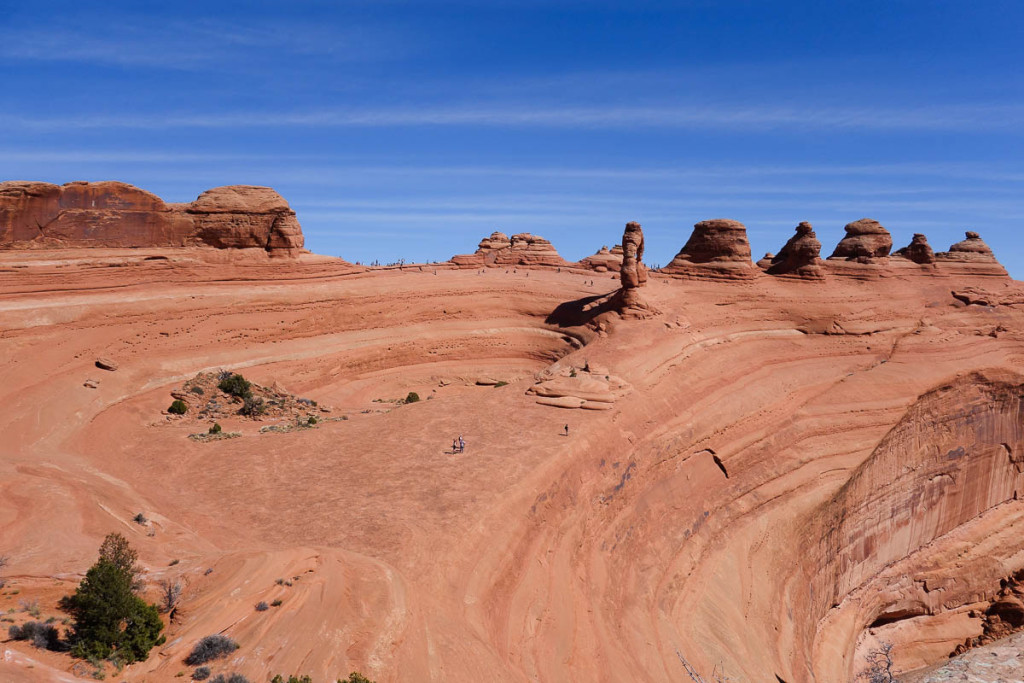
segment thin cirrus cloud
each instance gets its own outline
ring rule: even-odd
[[[91,26],[86,30],[63,27],[10,27],[0,31],[0,57],[20,62],[59,62],[138,68],[159,68],[175,70],[203,70],[214,66],[219,69],[244,66],[261,58],[314,57],[321,60],[354,62],[392,58],[408,54],[411,42],[405,37],[401,40],[392,32],[369,26],[354,26],[344,30],[306,25],[249,26],[208,21],[162,23],[122,21]]]
[[[133,129],[194,129],[303,127],[308,128],[359,128],[469,126],[488,127],[606,128],[711,129],[756,131],[788,128],[828,130],[965,131],[1017,130],[1024,121],[1024,104],[981,104],[973,105],[941,104],[913,107],[836,108],[697,106],[678,105],[635,107],[520,105],[480,106],[472,105],[437,107],[424,106],[280,112],[115,115],[109,114],[83,114],[75,116],[39,117],[11,114],[0,115],[0,123],[6,127],[32,130],[128,128]]]

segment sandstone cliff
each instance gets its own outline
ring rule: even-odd
[[[251,186],[230,186],[208,190],[190,204],[167,204],[157,196],[128,184],[117,182],[72,182],[62,186],[37,182],[8,181],[0,184],[0,249],[83,247],[123,248],[203,246],[262,249],[271,255],[297,255],[303,246],[303,236],[294,212],[283,198],[271,188]]]

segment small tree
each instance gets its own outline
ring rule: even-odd
[[[892,657],[893,643],[882,641],[879,647],[868,652],[867,658],[868,666],[858,677],[869,683],[898,683]]]
[[[405,399],[405,403],[412,403],[420,401],[419,395],[415,392],[409,392]]]
[[[175,579],[166,578],[161,580],[159,584],[161,591],[161,603],[162,611],[169,614],[171,619],[173,620],[183,589],[182,581]]]
[[[140,570],[136,564],[137,555],[121,534],[109,534],[100,548],[100,558],[89,570],[73,595],[62,598],[60,605],[74,620],[70,641],[72,655],[83,658],[107,658],[114,655],[126,663],[144,660],[151,648],[165,640],[159,635],[163,627],[156,607],[146,603],[134,593]]]
[[[179,399],[175,399],[169,407],[168,410],[169,413],[179,415],[184,415],[187,411],[188,407],[186,403]]]

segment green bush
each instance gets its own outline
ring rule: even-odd
[[[218,434],[222,432],[222,428],[219,423],[215,423],[209,428],[208,433],[211,434]]]
[[[183,415],[187,412],[188,407],[186,403],[179,399],[175,399],[172,403],[168,409],[168,412],[172,414]]]
[[[251,396],[251,383],[245,379],[242,375],[234,373],[222,378],[217,387],[222,391],[233,396],[244,399]]]
[[[259,397],[253,397],[250,395],[243,399],[243,405],[239,412],[244,416],[255,417],[263,414],[266,410],[266,406],[263,399]]]
[[[165,641],[160,632],[163,627],[156,606],[146,603],[133,592],[139,570],[135,563],[137,555],[121,534],[109,534],[101,547],[100,559],[91,567],[73,595],[63,598],[59,606],[73,618],[73,628],[69,639],[72,655],[77,657],[105,659],[114,656],[127,663],[145,660],[151,648]]]
[[[420,401],[420,398],[416,392],[409,392],[405,399],[405,403],[414,403]]]

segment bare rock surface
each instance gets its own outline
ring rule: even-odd
[[[751,253],[745,225],[737,221],[726,219],[713,219],[696,223],[690,237],[681,250],[668,265],[662,268],[660,272],[676,276],[721,279],[750,279],[757,272],[751,259]]]
[[[61,186],[35,182],[8,181],[0,184],[0,249],[179,247],[205,245],[221,248],[259,248],[272,255],[298,255],[303,245],[301,227],[286,201],[271,188],[250,186],[232,186],[205,191],[194,203],[169,205],[153,194],[122,182],[72,182]]]
[[[820,257],[821,243],[817,238],[810,223],[802,221],[796,228],[796,233],[771,260],[771,264],[767,269],[768,273],[774,275],[789,275],[809,279],[820,279],[824,277],[824,271],[822,261]]]
[[[187,581],[180,617],[166,625],[167,641],[146,661],[128,666],[117,679],[173,683],[194,643],[213,632],[233,637],[241,648],[216,666],[258,682],[291,671],[325,682],[359,671],[375,681],[645,681],[667,683],[688,680],[680,656],[703,678],[799,683],[853,681],[876,642],[890,642],[901,671],[947,663],[950,653],[1015,629],[1024,597],[1016,584],[1024,559],[1024,284],[984,274],[994,264],[936,261],[934,273],[906,260],[870,280],[830,276],[818,281],[758,274],[744,282],[651,276],[639,290],[659,316],[588,318],[581,310],[618,284],[579,269],[490,270],[365,270],[324,258],[267,259],[260,249],[42,249],[5,250],[0,268],[0,435],[0,510],[8,618],[24,624],[23,599],[63,631],[58,600],[73,591],[107,532],[121,530],[138,551],[150,601],[161,578]],[[75,659],[8,639],[0,663],[2,681],[72,681]],[[243,415],[209,375],[220,369],[245,374],[269,408],[261,420]],[[198,438],[215,419],[232,438]],[[189,405],[182,417],[163,414],[177,395]],[[100,356],[118,361],[117,373],[95,368]],[[451,452],[462,434],[466,452]]]

